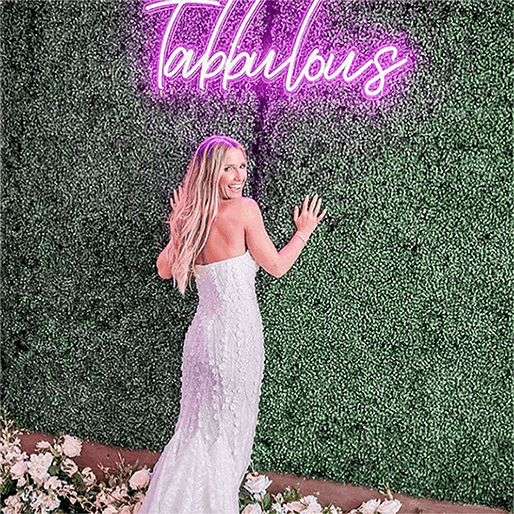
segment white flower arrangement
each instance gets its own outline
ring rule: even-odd
[[[381,503],[381,500],[377,499],[370,500],[362,504],[359,508],[351,510],[348,514],[396,514],[400,509],[402,504],[397,500],[393,500],[391,496],[391,498]],[[390,496],[390,492],[388,488],[388,493]]]
[[[3,505],[0,514],[72,514],[76,513],[107,514],[137,514],[143,502],[152,474],[146,467],[136,469],[139,465],[138,461],[133,465],[125,465],[120,453],[117,474],[111,474],[110,469],[98,464],[107,478],[106,482],[98,482],[91,468],[79,469],[73,459],[81,454],[82,440],[60,433],[58,440],[53,443],[41,440],[36,446],[37,454],[28,455],[21,451],[21,439],[15,435],[23,433],[24,429],[11,429],[13,421],[8,421],[4,410],[4,418],[0,440],[0,493]],[[377,499],[367,501],[358,508],[348,512],[331,504],[327,507],[322,507],[314,495],[303,496],[299,490],[287,487],[271,499],[267,489],[272,482],[267,476],[249,472],[239,492],[240,514],[395,514],[401,509],[401,503],[393,498],[387,485],[388,500],[382,502]]]
[[[145,491],[150,479],[150,472],[145,468],[134,471],[132,465],[125,466],[120,454],[119,472],[116,476],[110,475],[109,469],[99,465],[108,478],[107,483],[99,482],[90,467],[80,471],[72,458],[80,455],[83,443],[78,439],[61,433],[58,439],[52,444],[47,441],[39,441],[36,446],[36,453],[29,456],[21,450],[21,439],[15,436],[25,431],[12,428],[13,422],[8,420],[4,410],[0,440],[0,493],[2,500],[1,514],[71,514],[76,513],[109,514],[137,514],[145,496]]]
[[[346,514],[344,510],[331,504],[327,507],[323,507],[318,503],[317,498],[313,495],[303,496],[299,489],[293,489],[286,487],[283,492],[276,494],[272,501],[267,489],[272,482],[267,476],[254,473],[247,473],[244,486],[241,489],[239,494],[240,506],[240,514],[293,514],[297,513],[308,514]]]
[[[369,500],[357,508],[350,511],[346,511],[332,504],[326,507],[320,506],[315,495],[303,496],[299,489],[293,489],[286,487],[284,491],[274,496],[274,501],[272,501],[267,489],[272,482],[267,476],[248,472],[244,486],[240,489],[240,514],[293,514],[297,513],[308,514],[396,514],[400,509],[402,504],[396,499],[395,501],[387,483],[386,492],[381,494],[387,495],[388,499],[383,502],[378,499]]]

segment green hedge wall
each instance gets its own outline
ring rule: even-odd
[[[200,140],[216,132],[239,139],[249,152],[249,178],[243,194],[259,201],[270,236],[280,250],[294,233],[293,209],[308,194],[319,193],[328,212],[290,272],[278,281],[260,269],[255,282],[265,330],[266,365],[252,463],[254,469],[287,472],[374,487],[388,483],[396,493],[512,509],[512,423],[512,301],[512,195],[512,47],[509,40],[511,1],[325,1],[312,27],[313,39],[362,46],[378,37],[404,41],[413,65],[393,81],[389,93],[374,101],[364,100],[358,90],[341,84],[306,86],[295,95],[282,94],[276,84],[236,85],[224,93],[213,87],[195,94],[190,85],[176,83],[161,97],[152,85],[159,44],[169,13],[143,13],[143,1],[19,1],[1,3],[2,35],[2,404],[21,427],[56,434],[60,431],[88,440],[161,451],[172,435],[179,414],[182,344],[197,307],[197,287],[187,288],[185,297],[157,275],[156,258],[166,243],[169,200]],[[256,49],[265,50],[268,41],[282,49],[290,41],[309,2],[266,1],[247,36]],[[209,11],[190,29],[203,34],[218,11]],[[230,19],[227,31],[238,25]]]

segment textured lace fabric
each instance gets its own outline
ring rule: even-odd
[[[199,297],[198,308],[186,335],[183,348],[181,397],[180,412],[173,436],[164,449],[154,467],[147,494],[138,514],[239,514],[238,492],[250,461],[257,420],[265,358],[262,323],[254,286],[255,276],[259,266],[247,250],[243,255],[202,266],[196,264],[194,271]]]

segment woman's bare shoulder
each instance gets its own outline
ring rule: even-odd
[[[240,200],[240,205],[244,208],[250,206],[250,208],[257,206],[258,208],[258,205],[256,201],[250,197],[241,197]]]
[[[241,217],[245,222],[249,219],[253,217],[252,212],[256,209],[260,209],[256,201],[249,197],[241,197],[239,205],[240,207]]]

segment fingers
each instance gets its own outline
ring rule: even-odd
[[[327,212],[327,208],[325,208],[322,212],[320,217],[318,217],[318,214],[320,210],[322,202],[322,198],[315,194],[312,200],[309,211],[310,213],[315,215],[316,217],[316,223],[318,223],[323,219]],[[307,196],[306,199],[308,198]]]
[[[327,211],[327,209],[325,208],[321,215],[317,220],[317,222],[321,221],[324,217]]]
[[[315,194],[312,200],[309,210],[309,212],[317,216],[318,213],[321,206],[322,201],[320,197],[319,199],[317,194]]]
[[[312,213],[318,214],[319,210],[321,207],[322,199],[316,194],[312,197],[312,201],[309,208],[309,195],[306,196],[303,202],[302,211],[306,211],[307,210]]]
[[[317,216],[319,211],[321,207],[322,200],[320,196],[315,206],[314,214]]]
[[[182,192],[182,185],[179,185],[177,189],[173,191],[173,199],[170,198],[170,203],[173,209],[174,205],[174,204],[178,204],[179,200],[180,200],[180,196]]]

